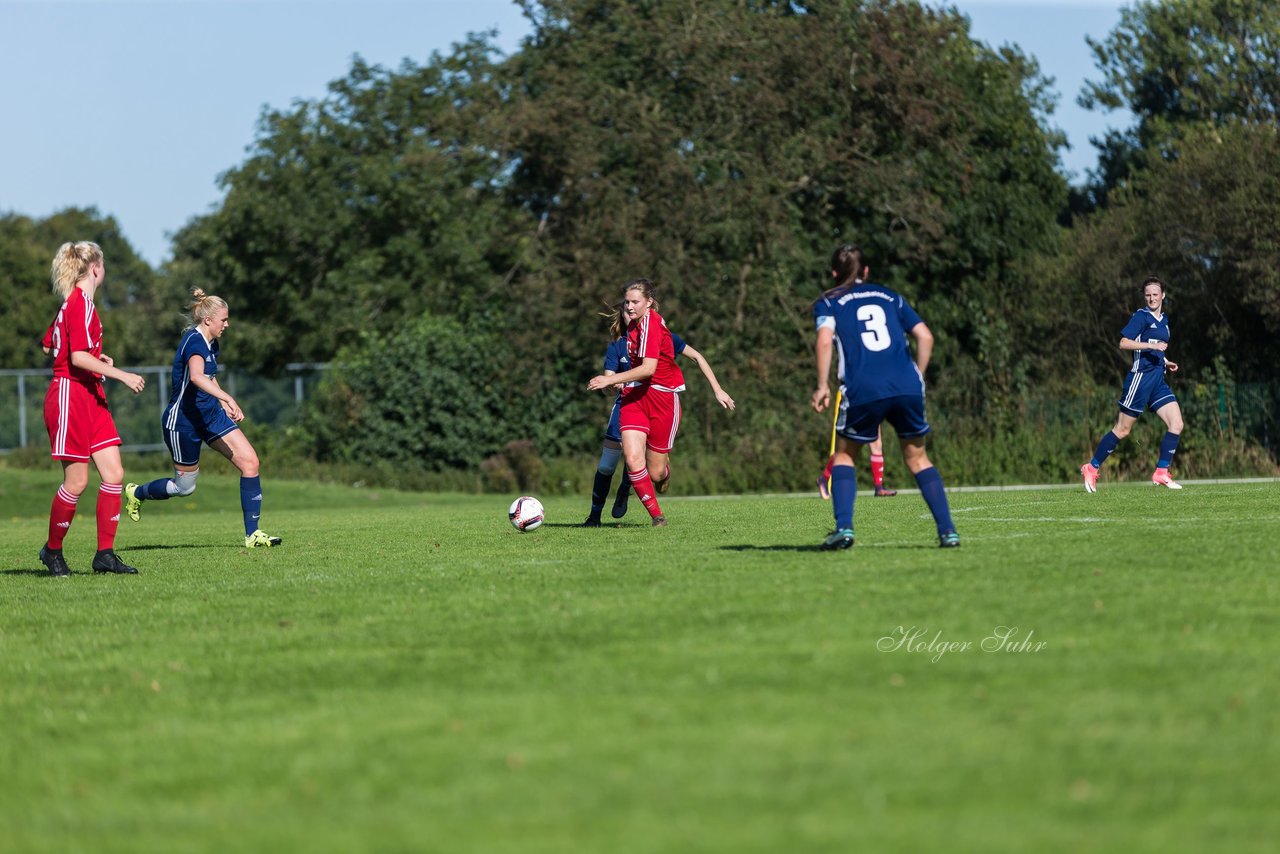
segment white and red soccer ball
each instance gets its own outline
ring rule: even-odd
[[[509,506],[509,519],[514,528],[522,532],[530,532],[541,526],[544,520],[545,513],[543,506],[539,500],[530,496],[520,496]]]

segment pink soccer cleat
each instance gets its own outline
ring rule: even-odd
[[[1095,493],[1097,490],[1097,482],[1099,470],[1090,463],[1086,463],[1081,467],[1080,472],[1082,474],[1085,488],[1088,493]]]
[[[1180,484],[1174,481],[1169,474],[1167,468],[1157,468],[1153,474],[1151,480],[1152,484],[1166,487],[1172,489],[1179,490],[1183,488]]]
[[[1098,470],[1093,468],[1093,462],[1085,462],[1083,466],[1080,466],[1080,474],[1084,475],[1084,492],[1097,492],[1098,488]]]

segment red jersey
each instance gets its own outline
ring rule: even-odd
[[[71,365],[71,353],[84,350],[97,360],[102,355],[102,325],[93,302],[83,290],[75,286],[64,302],[46,338],[50,345],[53,358],[53,376],[71,379],[89,386],[99,386],[102,378],[99,374]]]
[[[646,383],[630,383],[628,387],[646,385],[663,391],[676,392],[684,391],[685,385],[683,374],[675,362],[675,354],[671,335],[662,317],[655,310],[650,310],[643,318],[629,323],[627,330],[627,340],[628,354],[632,368],[639,367],[645,357],[658,359],[656,371]]]

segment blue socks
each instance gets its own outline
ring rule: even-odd
[[[954,525],[950,517],[949,506],[941,476],[935,467],[932,466],[916,474],[915,478],[922,495],[934,518],[940,535],[954,530]]]
[[[1157,468],[1167,469],[1171,464],[1179,443],[1180,438],[1179,434],[1175,434],[1167,431],[1161,443]]]
[[[240,478],[240,497],[245,528],[246,536],[250,535],[261,526],[258,521],[261,515],[262,493],[259,476]]]
[[[136,491],[136,495],[139,499],[146,500],[166,500],[172,497],[166,488],[169,482],[169,478],[161,478],[139,486]]]
[[[1090,464],[1096,468],[1101,468],[1107,459],[1114,451],[1118,444],[1119,440],[1112,431],[1108,431],[1099,442]]]
[[[604,447],[602,453],[594,479],[591,500],[592,504],[591,513],[591,518],[599,518],[611,490],[612,479],[621,459],[621,450],[608,447]]]
[[[856,497],[856,473],[853,466],[845,465],[836,465],[831,470],[831,496],[836,530],[853,528],[854,505]]]

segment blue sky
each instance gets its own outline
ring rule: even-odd
[[[158,264],[169,256],[169,234],[219,203],[218,175],[243,161],[263,107],[284,108],[296,99],[321,98],[328,82],[345,76],[353,54],[393,69],[406,57],[420,64],[476,30],[498,29],[501,49],[514,50],[528,27],[517,6],[508,0],[153,0],[0,0],[0,211],[42,217],[69,206],[93,206],[116,217],[128,239],[149,263]],[[1088,138],[1130,123],[1127,115],[1098,115],[1074,105],[1085,78],[1098,78],[1084,37],[1104,38],[1118,20],[1122,3],[1099,0],[959,0],[950,4],[971,18],[973,37],[996,46],[1013,42],[1038,59],[1044,74],[1055,78],[1060,100],[1053,122],[1066,131],[1074,150],[1063,155],[1064,165],[1079,180],[1096,159]]]

